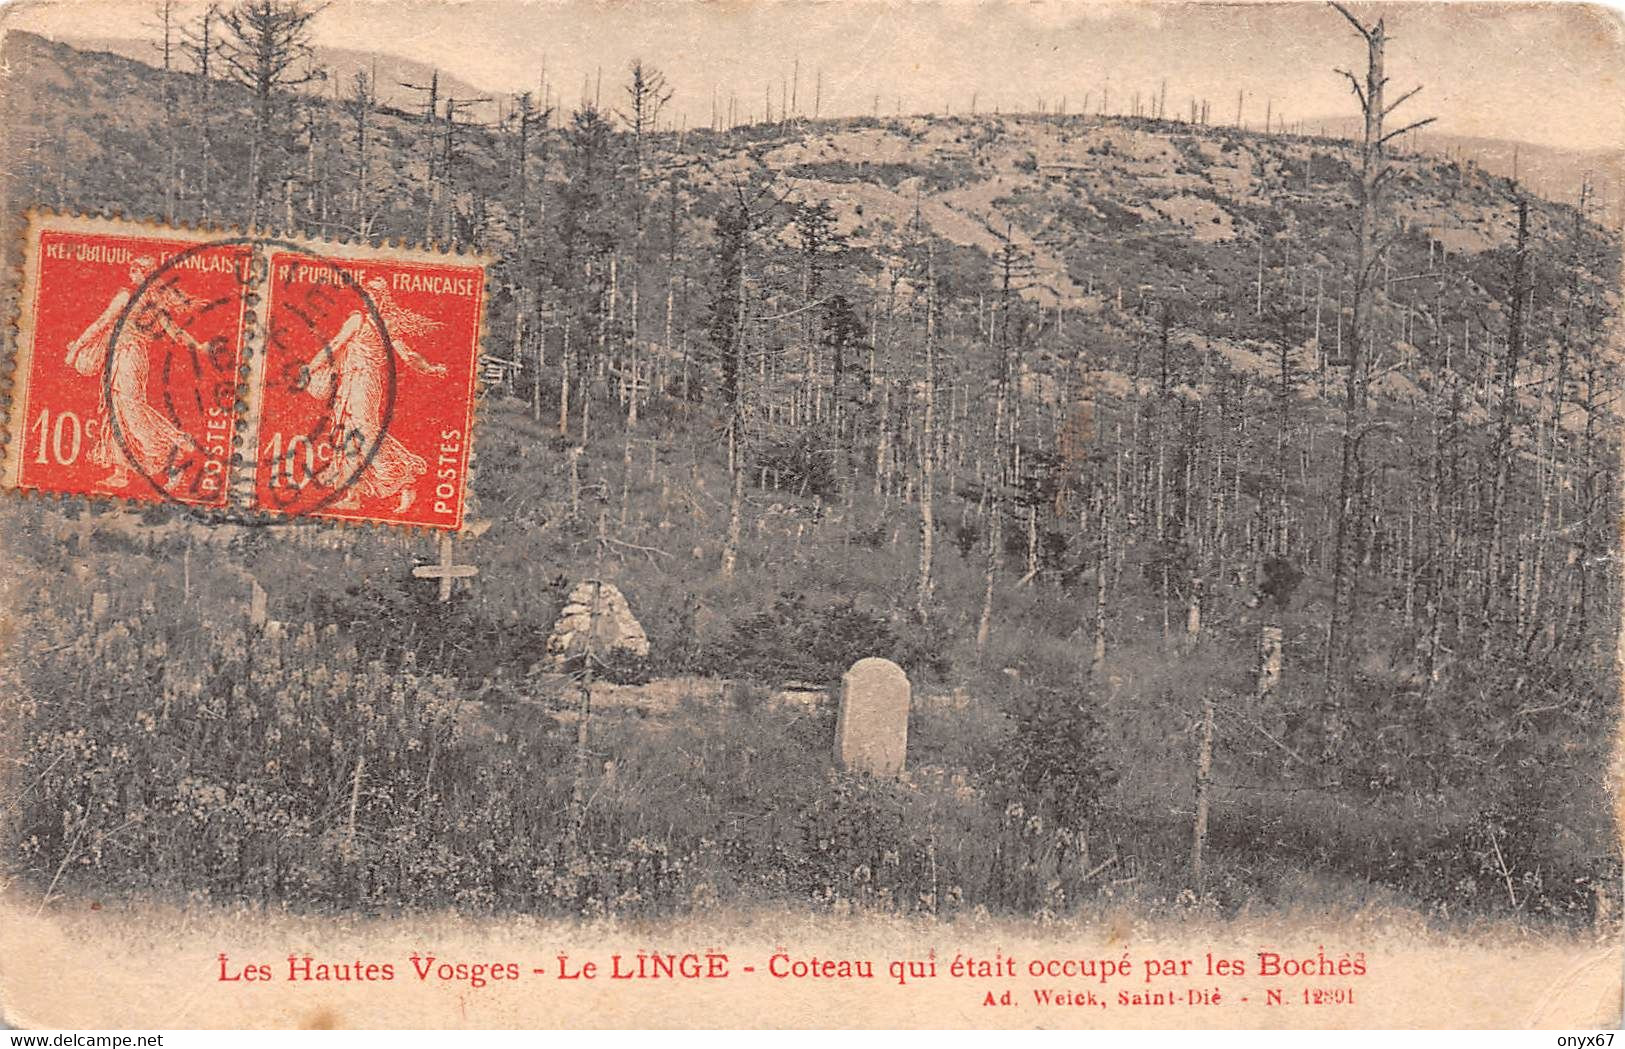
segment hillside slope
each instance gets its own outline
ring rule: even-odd
[[[333,96],[346,92],[358,73],[364,73],[374,80],[380,104],[404,112],[414,112],[423,109],[425,94],[407,85],[428,86],[434,78],[442,97],[474,98],[489,97],[495,93],[421,63],[398,55],[324,46],[315,48],[309,65],[323,75],[309,86],[310,92]],[[82,53],[104,52],[124,57],[156,69],[161,64],[161,54],[152,41],[120,37],[72,36],[58,41]],[[177,54],[176,68],[187,65]]]
[[[1587,210],[1530,197],[1512,181],[1429,154],[1394,156],[1381,264],[1361,327],[1372,359],[1369,407],[1347,414],[1357,199],[1347,143],[1149,120],[1000,116],[804,122],[635,137],[592,110],[493,129],[307,97],[283,100],[273,190],[259,197],[243,174],[257,145],[243,90],[11,32],[3,45],[18,88],[5,93],[5,252],[16,265],[18,215],[29,205],[475,248],[494,256],[486,348],[504,375],[485,389],[478,413],[475,534],[458,545],[481,574],[444,606],[410,572],[434,551],[428,537],[318,528],[182,527],[178,511],[98,510],[93,538],[70,541],[81,506],[7,502],[27,591],[28,691],[84,696],[78,718],[121,740],[129,701],[197,714],[199,735],[150,787],[157,806],[184,777],[253,777],[267,808],[304,812],[291,767],[340,793],[360,753],[377,774],[378,879],[299,881],[320,902],[367,891],[411,901],[391,848],[420,832],[459,857],[500,839],[507,867],[458,867],[481,903],[541,907],[520,871],[555,869],[573,726],[541,661],[547,629],[571,583],[597,573],[621,586],[650,635],[649,660],[604,668],[616,679],[699,674],[737,682],[724,703],[695,697],[658,718],[611,715],[596,740],[594,833],[609,856],[654,839],[741,894],[813,894],[902,854],[892,904],[913,908],[939,852],[922,825],[967,844],[954,869],[978,903],[1031,910],[1060,861],[1027,832],[1022,812],[1119,849],[1152,899],[1179,898],[1205,698],[1217,704],[1213,898],[1227,907],[1268,896],[1289,902],[1301,876],[1379,885],[1431,906],[1580,916],[1615,869],[1600,776],[1616,711],[1619,239]],[[828,714],[774,708],[760,686],[833,682],[856,657],[890,655],[918,684],[906,788],[852,787],[826,770]],[[122,628],[112,685],[89,679],[71,660],[98,593]],[[1340,550],[1352,550],[1350,687],[1339,687],[1327,638]],[[403,806],[443,744],[496,801],[463,784],[422,811]],[[263,586],[294,647],[243,629],[247,576]],[[46,705],[29,760],[43,769],[70,736],[63,707]],[[500,729],[476,742],[447,727],[470,699],[496,709]],[[68,844],[41,807],[36,868],[50,873]],[[1339,486],[1343,430],[1351,416],[1362,445],[1350,487]],[[317,805],[297,832],[319,854],[332,814]],[[873,832],[831,860],[828,822]],[[182,889],[216,876],[177,858],[164,874]],[[257,846],[282,857],[271,824],[254,824]],[[1103,888],[1069,880],[1072,902]]]

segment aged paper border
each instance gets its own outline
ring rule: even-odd
[[[471,990],[400,982],[383,989],[336,985],[313,992],[295,985],[221,990],[213,980],[217,953],[274,960],[308,949],[340,961],[357,954],[402,965],[409,950],[428,949],[447,959],[514,958],[551,964],[558,953],[605,958],[610,951],[720,949],[741,960],[788,948],[799,957],[919,957],[926,952],[995,950],[1020,956],[1105,957],[1110,953],[1199,955],[1207,949],[1235,953],[1262,946],[1364,950],[1372,962],[1369,1003],[1323,1016],[1333,1027],[1608,1027],[1620,1022],[1621,945],[1576,933],[1556,943],[1528,942],[1492,927],[1444,934],[1427,930],[1416,916],[1355,911],[1345,915],[1279,916],[1153,928],[1131,914],[1107,914],[1055,924],[971,920],[930,925],[881,917],[824,918],[778,910],[705,913],[652,927],[635,923],[556,923],[524,917],[463,921],[450,912],[382,922],[346,915],[320,917],[151,904],[131,908],[89,900],[65,901],[46,912],[37,896],[10,887],[0,895],[0,1010],[14,1024],[86,1027],[941,1027],[1074,1026],[1065,1012],[990,1010],[961,986],[934,984],[904,994],[870,988],[745,984],[612,986],[566,995],[545,980]],[[1298,1026],[1303,1014],[1256,1015],[1179,1009],[1169,1027]],[[1618,771],[1625,754],[1624,725],[1620,727],[1613,770],[1616,822],[1625,822]],[[9,607],[20,581],[0,576],[0,608]],[[1157,1027],[1163,1016],[1115,1012]],[[0,635],[15,635],[15,626],[0,619]]]

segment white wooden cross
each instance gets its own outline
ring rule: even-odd
[[[460,565],[453,563],[452,552],[452,538],[450,533],[442,533],[439,544],[439,563],[414,567],[413,574],[414,578],[435,579],[439,580],[439,601],[445,602],[450,600],[454,578],[470,578],[478,574],[477,567],[470,565]]]

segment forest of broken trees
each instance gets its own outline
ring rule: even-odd
[[[1394,148],[1426,106],[1386,86],[1382,28],[1327,10],[1327,44],[1349,58],[1350,104],[1366,125],[1356,142],[1209,123],[1206,99],[1134,112],[819,118],[767,90],[764,112],[679,130],[662,113],[680,86],[643,60],[564,101],[544,79],[532,95],[450,98],[431,77],[412,112],[384,106],[369,74],[334,84],[310,63],[310,5],[255,0],[180,24],[161,14],[152,67],[12,32],[5,59],[30,73],[6,97],[8,222],[32,205],[347,239],[419,241],[493,256],[474,490],[487,531],[465,543],[482,576],[445,608],[410,579],[412,536],[193,535],[160,509],[75,550],[52,538],[75,507],[8,506],[39,538],[19,554],[40,574],[118,556],[114,602],[132,617],[99,678],[54,655],[24,673],[40,706],[8,715],[44,788],[12,807],[26,866],[52,887],[84,865],[127,885],[309,899],[665,910],[712,898],[779,897],[937,912],[976,905],[1033,912],[1115,895],[1226,906],[1314,898],[1305,883],[1359,884],[1443,916],[1485,910],[1589,918],[1616,866],[1604,801],[1616,697],[1619,245],[1586,184],[1560,205],[1468,164]],[[732,681],[717,703],[595,715],[589,766],[568,761],[579,737],[532,669],[563,591],[596,568],[624,589],[654,644],[649,660],[603,668],[624,682]],[[865,655],[894,657],[916,682],[909,779],[901,786],[847,781],[825,768],[829,711],[784,708],[770,694],[791,680],[824,686]],[[52,760],[100,732],[104,748],[143,732],[128,705],[174,717],[180,753],[120,782]],[[282,619],[314,625],[298,653],[217,625],[239,618],[243,575],[270,589]],[[96,581],[81,575],[38,595],[25,645],[73,631]],[[115,824],[88,800],[108,792],[193,827],[187,851]],[[155,639],[169,651],[245,646],[190,685],[151,665]],[[243,688],[256,697],[182,729],[179,710]],[[199,790],[252,793],[224,832]],[[401,836],[440,851],[432,880],[411,878]],[[582,776],[597,777],[584,827],[560,827]],[[258,767],[306,732],[334,743]],[[329,860],[293,860],[298,845],[335,841]],[[472,731],[455,711],[466,700],[495,731]],[[583,876],[579,849],[617,871]],[[492,802],[503,768],[528,774]],[[314,668],[357,666],[341,686]],[[271,724],[294,695],[305,712]]]

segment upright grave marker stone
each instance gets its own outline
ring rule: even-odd
[[[896,663],[880,658],[865,658],[854,664],[843,677],[841,700],[836,732],[835,757],[841,768],[887,778],[899,776],[905,765],[911,686],[905,673]]]

